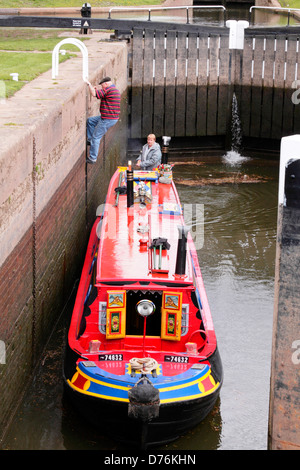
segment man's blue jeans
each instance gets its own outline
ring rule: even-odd
[[[90,142],[90,149],[89,158],[94,161],[96,161],[98,156],[99,147],[101,139],[105,134],[109,128],[116,124],[118,120],[106,119],[102,119],[101,116],[94,116],[96,117],[91,117],[87,119],[87,138]]]

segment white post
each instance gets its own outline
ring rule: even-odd
[[[64,44],[72,44],[76,46],[81,50],[83,58],[83,70],[82,77],[85,82],[88,78],[88,51],[84,43],[79,40],[75,38],[66,38],[68,39],[64,39],[54,47],[52,54],[52,79],[55,79],[58,75],[59,55],[59,51],[60,47]]]
[[[10,73],[10,77],[11,76],[13,81],[18,81],[18,78],[19,74],[17,73]]]
[[[229,29],[230,27],[229,38],[229,49],[237,49],[242,50],[244,47],[244,29],[249,27],[249,22],[247,21],[228,20],[227,22],[226,20],[226,25]]]

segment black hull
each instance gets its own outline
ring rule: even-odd
[[[128,403],[105,400],[95,397],[82,394],[76,391],[65,382],[65,388],[67,395],[74,406],[84,418],[97,428],[104,434],[111,437],[115,440],[141,450],[171,442],[178,438],[200,423],[210,412],[214,406],[219,394],[222,383],[222,367],[220,357],[218,351],[216,351],[212,361],[212,367],[213,375],[218,378],[220,384],[218,388],[214,393],[199,399],[185,401],[168,404],[161,404],[159,410],[159,416],[146,424],[128,417]]]

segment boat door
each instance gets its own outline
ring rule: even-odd
[[[164,339],[176,341],[180,341],[181,337],[181,327],[182,305],[182,293],[176,292],[164,292],[162,300],[161,331],[161,338]]]
[[[106,337],[109,339],[117,339],[125,337],[126,325],[126,290],[122,290],[118,291],[107,291],[107,305],[106,328]]]

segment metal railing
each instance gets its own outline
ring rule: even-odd
[[[52,79],[54,79],[58,76],[59,56],[59,51],[60,47],[64,44],[72,44],[76,46],[81,50],[83,59],[83,66],[82,77],[83,81],[88,80],[88,50],[86,46],[83,42],[76,38],[67,38],[60,41],[54,48],[52,52]]]
[[[251,25],[252,11],[255,9],[268,10],[272,10],[276,12],[277,13],[283,12],[287,12],[288,22],[287,21],[287,26],[291,25],[290,24],[290,13],[293,11],[299,11],[300,13],[300,9],[294,8],[275,7],[261,6],[251,6],[249,10],[249,22]]]
[[[198,5],[196,6],[188,6],[166,7],[149,7],[151,8],[143,7],[139,8],[125,7],[113,7],[109,9],[108,18],[109,19],[111,19],[111,15],[112,11],[148,11],[148,21],[151,21],[151,12],[153,11],[174,10],[185,9],[186,11],[186,23],[189,24],[189,10],[194,9],[218,9],[223,11],[223,15],[224,23],[225,25],[225,16],[226,8],[222,5],[208,5],[202,6]]]

